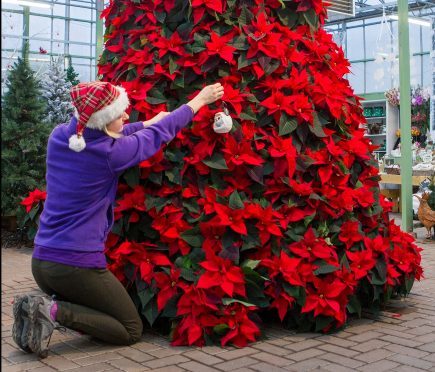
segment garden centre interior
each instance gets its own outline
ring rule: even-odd
[[[166,372],[435,371],[435,0],[2,0],[1,141],[2,371],[143,371]]]

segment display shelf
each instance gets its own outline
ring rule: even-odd
[[[365,134],[366,137],[373,137],[382,136],[386,136],[386,133],[382,133],[380,134]]]
[[[377,117],[366,117],[365,116],[366,120],[375,119],[379,119],[377,120],[381,119],[385,119],[387,117],[385,116],[379,116]]]

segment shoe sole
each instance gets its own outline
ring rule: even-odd
[[[29,353],[32,351],[28,344],[30,333],[30,322],[28,316],[28,295],[22,296],[16,296],[14,300],[13,309],[14,322],[12,330],[12,336],[15,343],[24,351]]]
[[[29,309],[28,313],[30,324],[29,346],[31,350],[35,353],[41,358],[47,357],[48,353],[48,347],[43,348],[42,343],[41,336],[42,332],[41,327],[42,327],[40,321],[38,321],[38,315],[39,305],[43,303],[42,298],[38,297],[31,297],[29,300]]]

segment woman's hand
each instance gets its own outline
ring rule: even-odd
[[[170,114],[170,112],[162,112],[164,111],[160,112],[155,116],[149,120],[143,122],[144,127],[147,127],[154,124]]]
[[[202,107],[205,105],[210,104],[222,98],[224,94],[224,88],[220,83],[216,83],[216,84],[205,86],[199,93],[196,97],[186,104],[191,107],[195,113]]]

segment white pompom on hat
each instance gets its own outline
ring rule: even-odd
[[[78,116],[78,120],[76,133],[69,138],[69,148],[77,152],[81,151],[87,146],[83,137],[83,132],[86,127],[93,129],[103,130],[107,124],[120,117],[129,106],[129,100],[126,92],[124,88],[119,86],[115,86],[108,82],[93,81],[95,82],[81,83],[72,87],[70,93],[72,98],[72,102],[76,109]]]

